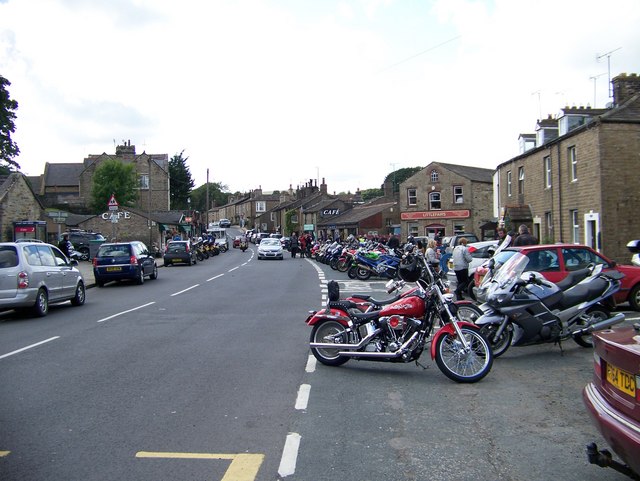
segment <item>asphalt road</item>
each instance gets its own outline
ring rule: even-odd
[[[493,371],[479,384],[459,385],[446,378],[426,355],[420,360],[423,366],[351,361],[337,369],[316,364],[308,349],[309,328],[303,323],[309,309],[321,307],[327,279],[339,279],[343,293],[370,291],[382,297],[383,281],[357,282],[310,260],[257,261],[253,253],[233,250],[192,267],[162,267],[158,279],[139,286],[124,284],[89,289],[85,307],[53,306],[48,317],[35,320],[6,314],[0,316],[0,475],[2,481],[25,480],[329,480],[618,480],[620,475],[587,464],[584,447],[593,440],[606,447],[586,416],[579,392],[592,375],[592,352],[573,343],[540,346],[512,349],[494,363]]]

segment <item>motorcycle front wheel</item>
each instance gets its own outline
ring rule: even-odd
[[[337,266],[337,270],[340,272],[345,272],[349,269],[350,265],[350,263],[348,260],[342,259],[338,261]]]
[[[598,306],[594,306],[576,320],[576,325],[583,327],[588,326],[609,318],[610,314],[608,310]],[[593,347],[592,335],[590,334],[576,335],[573,336],[573,340],[579,345],[586,348],[590,348]]]
[[[371,271],[365,268],[360,267],[356,267],[356,271],[355,271],[357,280],[358,279],[364,281],[368,280],[371,276]]]
[[[465,326],[460,329],[470,348],[466,349],[456,333],[446,333],[439,337],[436,346],[435,360],[440,370],[448,377],[454,381],[461,383],[474,383],[482,379],[490,372],[493,361],[492,349],[487,341],[480,333],[480,329],[476,327]]]
[[[352,266],[347,270],[347,274],[350,279],[356,279],[356,268],[355,266]]]
[[[512,342],[513,336],[513,326],[509,323],[498,338],[495,337],[500,326],[496,324],[488,324],[482,327],[480,332],[489,342],[491,346],[494,358],[498,357],[505,353],[509,348]]]
[[[336,338],[345,334],[345,329],[343,325],[335,321],[328,320],[315,325],[312,330],[310,338],[310,342],[315,343],[335,343]],[[311,348],[312,353],[317,360],[323,364],[330,366],[339,366],[347,362],[350,358],[338,355],[339,349]]]

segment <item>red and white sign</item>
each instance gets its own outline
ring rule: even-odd
[[[109,200],[108,205],[108,209],[111,211],[118,210],[119,205],[115,198],[114,194],[112,194]]]
[[[452,210],[448,211],[446,210],[444,211],[437,211],[415,212],[407,212],[401,213],[401,220],[436,219],[461,218],[466,218],[470,217],[470,210]]]

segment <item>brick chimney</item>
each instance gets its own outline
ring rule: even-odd
[[[619,106],[623,104],[633,96],[640,93],[640,76],[634,73],[627,75],[625,72],[612,79],[614,105]]]

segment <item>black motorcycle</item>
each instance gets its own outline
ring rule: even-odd
[[[501,356],[511,345],[520,346],[562,341],[571,338],[582,347],[592,347],[591,332],[607,328],[624,320],[624,315],[620,313],[611,317],[608,307],[612,307],[612,295],[620,289],[623,274],[617,271],[602,271],[602,265],[591,265],[589,274],[581,281],[565,290],[547,280],[538,272],[526,270],[530,258],[518,252],[498,269],[493,276],[487,276],[481,287],[487,300],[481,307],[483,315],[475,321],[491,344],[495,357]]]

